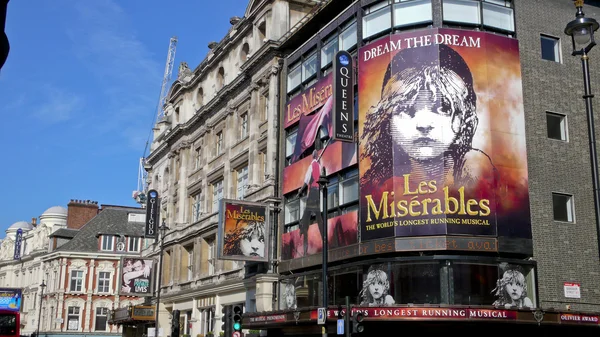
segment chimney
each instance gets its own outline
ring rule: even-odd
[[[80,229],[84,225],[90,220],[98,214],[99,210],[97,201],[83,200],[79,200],[71,199],[67,206],[68,206],[67,224],[67,228],[74,229]]]
[[[37,218],[33,217],[31,221],[31,223],[33,227],[37,227]]]

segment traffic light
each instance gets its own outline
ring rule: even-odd
[[[171,330],[171,337],[179,337],[180,335],[180,310],[174,310],[172,311]]]
[[[352,333],[362,333],[364,330],[363,322],[364,320],[364,314],[358,311],[353,313],[352,324]]]
[[[228,306],[222,306],[222,314],[221,318],[222,322],[221,331],[225,332],[224,333],[224,336],[231,336],[231,306],[227,305]]]
[[[243,306],[241,305],[234,305],[233,308],[233,331],[236,332],[240,332],[242,329],[242,320]]]

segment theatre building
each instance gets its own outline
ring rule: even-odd
[[[285,57],[281,88],[280,187],[284,205],[279,220],[277,310],[244,314],[243,329],[267,331],[267,335],[321,335],[317,307],[322,307],[325,292],[328,305],[326,325],[329,334],[336,334],[337,307],[349,301],[353,311],[364,313],[364,335],[408,327],[420,328],[419,335],[464,331],[468,335],[516,332],[523,333],[574,332],[581,336],[598,332],[600,312],[598,231],[596,226],[583,81],[580,57],[571,57],[571,40],[564,32],[565,25],[576,17],[572,1],[429,0],[323,1],[283,38],[279,49]],[[354,124],[345,122],[335,107],[342,105],[333,99],[335,89],[349,76],[354,82]],[[328,241],[327,291],[323,292],[322,233],[326,229]],[[591,86],[600,85],[598,52],[590,51]],[[599,18],[600,8],[586,2],[583,9],[587,17]],[[337,66],[349,66],[340,51],[345,49],[353,58],[353,68],[336,72]],[[324,181],[318,175],[323,169],[327,180],[327,199],[322,198]],[[353,135],[350,142],[338,134]]]

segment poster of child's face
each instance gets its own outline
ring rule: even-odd
[[[384,270],[384,266],[371,266],[368,271],[366,278],[363,283],[363,287],[359,295],[361,305],[370,306],[386,306],[395,304],[395,300],[390,294],[390,282],[387,274]]]
[[[220,237],[221,253],[219,258],[235,260],[262,261],[268,260],[267,229],[267,211],[265,206],[246,202],[224,200],[222,205],[220,223]]]
[[[289,309],[296,309],[297,305],[296,288],[294,280],[287,280],[280,283],[280,298],[279,303],[280,309],[284,310]]]
[[[493,305],[508,308],[533,308],[534,306],[532,301],[528,295],[528,291],[527,278],[524,273],[523,268],[519,266],[507,266],[504,270],[500,269],[502,273],[496,284],[496,288],[492,291],[497,298]]]

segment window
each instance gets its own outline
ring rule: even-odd
[[[204,97],[203,89],[201,88],[199,88],[196,95],[196,101],[198,109],[202,107],[203,105],[203,95]]]
[[[131,252],[139,252],[140,248],[140,238],[138,237],[129,237],[128,240],[129,242],[128,247],[128,251]]]
[[[80,292],[82,291],[83,277],[83,271],[79,270],[72,270],[71,273],[70,287],[70,291],[76,292]]]
[[[261,181],[264,181],[266,175],[268,174],[267,169],[267,161],[265,152],[261,151],[259,153],[259,163],[261,171]]]
[[[220,202],[223,197],[223,180],[220,180],[212,184],[212,201],[213,203],[212,212],[218,212],[219,210],[219,206]]]
[[[443,20],[447,22],[470,25],[480,26],[494,30],[498,30],[511,33],[515,31],[514,22],[514,10],[512,7],[512,1],[508,0],[443,0]]]
[[[393,6],[393,13],[394,27],[401,27],[416,24],[432,22],[432,9],[431,0],[416,0],[412,1],[400,0],[395,0],[396,3]]]
[[[80,308],[78,307],[68,307],[67,322],[67,330],[79,330],[79,318]]]
[[[301,64],[299,61],[298,63],[290,67],[290,69],[287,76],[287,91],[288,93],[292,91],[301,84],[302,80],[301,71]]]
[[[574,211],[573,206],[572,195],[557,193],[552,193],[553,201],[553,213],[555,221],[570,222],[574,222]]]
[[[202,213],[201,200],[201,193],[198,193],[192,196],[192,223],[199,221]]]
[[[547,132],[548,138],[565,141],[567,140],[566,116],[561,114],[546,112],[547,126]]]
[[[305,206],[306,197],[300,198],[295,196],[290,198],[286,199],[284,210],[284,220],[285,228],[284,232],[288,232],[298,229],[298,223],[300,220],[300,216]]]
[[[338,36],[334,35],[327,40],[323,43],[323,47],[321,49],[321,69],[331,66],[334,56],[338,50]]]
[[[540,35],[541,41],[541,53],[542,59],[556,62],[560,62],[560,40],[557,38],[545,35]]]
[[[240,200],[244,199],[245,192],[248,184],[248,166],[244,166],[236,172],[237,177],[236,182],[237,191],[236,192],[236,199]]]
[[[243,139],[247,137],[248,135],[248,115],[249,114],[245,113],[240,116],[240,138]]]
[[[201,163],[201,147],[197,148],[195,152],[195,156],[194,169],[196,170],[200,169]]]
[[[105,331],[107,326],[107,321],[108,309],[103,307],[98,307],[100,308],[96,308],[95,329],[97,331]]]
[[[306,57],[305,57],[304,61],[302,64],[302,81],[303,83],[309,80],[316,74],[317,70],[317,54],[318,53],[314,52]]]
[[[289,160],[290,160],[294,152],[295,144],[296,146],[296,141],[298,130],[299,129],[295,128],[294,129],[287,131],[286,142],[286,148],[285,155],[287,160],[287,164],[290,164]]]
[[[106,293],[110,292],[110,272],[99,272],[98,277],[98,292],[101,293]]]
[[[217,263],[216,256],[216,241],[214,237],[213,237],[205,239],[208,246],[207,260],[208,264],[208,273],[209,275],[213,275],[216,271],[216,261]]]
[[[330,218],[357,210],[358,204],[358,169],[354,169],[341,174],[337,174],[330,177],[328,187],[328,198],[327,202],[328,206],[328,217]]]
[[[384,1],[366,8],[365,9],[365,14],[363,18],[363,38],[367,38],[378,34],[387,30],[391,28],[391,9],[388,5],[388,1]]]
[[[201,322],[200,333],[204,335],[206,335],[213,330],[215,318],[215,312],[214,308],[210,307],[212,308],[207,308],[201,309]]]
[[[101,250],[106,251],[113,251],[113,246],[114,236],[110,235],[102,235],[102,243]]]
[[[223,150],[223,131],[221,131],[216,134],[216,154],[218,155],[222,154]]]
[[[348,51],[352,49],[356,46],[357,42],[357,24],[355,20],[353,20],[341,29],[342,31],[339,36],[339,50],[343,50]]]
[[[224,68],[222,67],[220,67],[217,74],[216,79],[216,89],[219,90],[224,86],[225,80],[225,75]]]
[[[194,253],[194,248],[193,244],[184,247],[185,252],[187,256],[187,266],[186,271],[187,281],[191,281],[193,278],[193,273]]]

